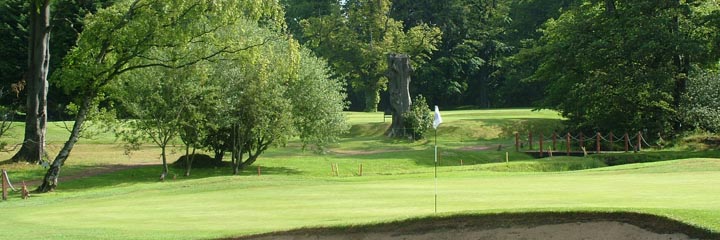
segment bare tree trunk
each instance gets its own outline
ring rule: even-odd
[[[404,125],[404,121],[402,115],[410,110],[412,104],[409,91],[409,86],[411,79],[411,74],[413,70],[410,64],[408,55],[400,54],[390,54],[388,57],[388,70],[386,74],[389,80],[389,89],[390,101],[392,108],[392,123],[390,128],[386,133],[387,136],[394,137],[400,137],[405,136]]]
[[[63,147],[54,160],[43,179],[42,184],[34,191],[41,193],[53,191],[57,186],[61,167],[63,166],[76,142],[78,141],[83,124],[87,117],[90,107],[95,96],[93,95],[86,95],[82,101],[83,101],[75,120],[69,139],[65,143]]]
[[[50,0],[34,0],[32,4],[30,12],[30,31],[28,55],[28,66],[29,72],[27,81],[26,121],[25,134],[22,148],[11,158],[15,161],[19,161],[23,160],[33,163],[37,163],[41,161],[44,154],[46,128],[47,120],[47,96],[48,86],[47,77],[49,69],[50,51],[49,41],[50,37]]]

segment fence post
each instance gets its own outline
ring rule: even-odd
[[[550,150],[552,154],[553,149],[554,150],[558,148],[556,146],[557,138],[557,133],[555,132],[553,132],[552,141],[553,141],[551,150]]]
[[[638,132],[637,137],[636,153],[637,152],[641,151],[641,144],[642,134],[639,130]]]
[[[519,132],[515,132],[515,144],[516,152],[519,151]]]
[[[596,134],[596,152],[598,155],[601,151],[601,134],[602,133],[598,132]]]
[[[543,156],[543,141],[544,137],[542,133],[540,133],[539,138],[539,152],[541,159]]]
[[[584,148],[584,135],[581,131],[579,134],[579,145],[581,149]]]
[[[611,131],[609,134],[610,142],[610,146],[609,151],[613,151],[614,149],[614,135]]]
[[[5,179],[7,179],[6,172],[4,169],[2,169],[0,175],[2,183],[2,200],[7,200],[8,194],[8,188],[9,182]]]
[[[570,152],[571,146],[570,140],[571,136],[569,132],[568,132],[566,136],[566,148],[567,156],[570,156]]]
[[[532,136],[533,138],[532,132],[529,132],[528,139],[529,137],[529,150],[532,150],[533,139]]]
[[[629,136],[627,132],[624,135],[624,151],[627,152],[629,151]]]

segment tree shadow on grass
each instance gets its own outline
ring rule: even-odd
[[[115,186],[160,182],[160,176],[162,169],[162,165],[146,165],[90,176],[72,179],[64,183],[61,175],[58,189],[65,191],[77,191],[98,188],[103,188]],[[166,182],[194,180],[212,177],[228,176],[232,176],[232,170],[230,166],[219,168],[203,168],[191,169],[191,176],[185,176],[185,169],[170,167],[168,176],[165,179]],[[298,175],[303,173],[295,169],[280,167],[270,167],[260,166],[260,175]],[[253,165],[240,172],[239,176],[258,176],[257,166]]]

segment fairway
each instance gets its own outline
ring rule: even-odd
[[[549,212],[636,212],[662,216],[715,232],[720,232],[720,169],[720,159],[698,158],[605,167],[585,158],[560,157],[536,160],[519,153],[511,153],[512,161],[504,163],[504,153],[494,149],[478,151],[458,150],[464,146],[474,146],[508,141],[500,136],[461,142],[449,142],[456,137],[448,134],[442,148],[446,156],[441,159],[438,176],[438,213],[434,214],[434,189],[432,147],[429,143],[388,142],[378,135],[362,137],[349,136],[324,155],[300,151],[298,146],[274,149],[256,162],[264,171],[259,177],[253,167],[239,176],[229,176],[229,169],[196,169],[192,177],[180,177],[181,169],[174,170],[178,175],[176,180],[157,182],[160,166],[151,165],[67,181],[54,193],[34,195],[27,201],[12,195],[10,201],[0,202],[0,209],[3,221],[11,224],[0,225],[3,239],[201,239],[229,237],[311,227],[346,226],[381,223],[416,218],[462,214]],[[526,116],[516,120],[514,116],[492,117],[498,112],[484,111],[448,112],[445,127],[467,128],[473,114],[480,119],[474,126],[479,129],[493,128],[498,125],[484,120],[526,121],[535,117],[545,121],[558,121],[556,116],[526,110],[522,110]],[[150,154],[152,147],[124,160],[128,164],[147,164],[158,159]],[[357,126],[372,129],[383,119],[379,118],[350,119]],[[339,164],[339,177],[331,176],[330,163]],[[576,163],[582,163],[579,171],[562,170]],[[108,151],[123,156],[120,148],[104,147]],[[81,160],[80,166],[89,167],[92,160]],[[363,163],[364,175],[359,177],[358,165]],[[465,166],[458,165],[459,159],[465,159]]]
[[[3,218],[17,226],[29,226],[41,219],[48,230],[4,227],[3,231],[14,239],[28,239],[50,237],[56,239],[99,238],[133,239],[189,239],[221,237],[307,227],[362,224],[433,215],[433,183],[431,174],[410,174],[401,176],[329,179],[323,178],[298,178],[290,176],[265,176],[217,177],[198,180],[157,184],[141,184],[110,189],[91,190],[80,193],[44,195],[29,201],[12,201],[3,205]],[[442,173],[439,183],[438,211],[441,215],[474,212],[567,211],[579,210],[602,211],[628,210],[657,214],[719,231],[720,201],[717,197],[720,193],[720,160],[689,159],[670,163],[673,167],[692,166],[696,162],[713,165],[712,169],[674,173],[641,166],[636,170],[612,170],[541,174],[516,174],[463,171]]]

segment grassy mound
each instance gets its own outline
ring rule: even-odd
[[[180,168],[186,168],[187,158],[192,158],[192,168],[210,168],[223,167],[228,165],[221,160],[218,160],[208,155],[202,154],[191,154],[182,156],[172,164],[173,167]]]

